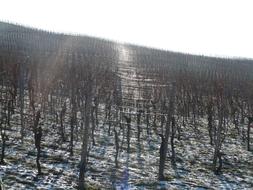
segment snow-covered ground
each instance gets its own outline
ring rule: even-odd
[[[115,152],[113,135],[108,137],[107,126],[100,126],[96,131],[96,145],[91,147],[88,170],[86,177],[87,182],[94,188],[107,189],[115,188],[116,189],[188,189],[251,189],[253,186],[253,156],[252,152],[246,151],[245,147],[241,141],[236,138],[228,137],[222,149],[224,156],[224,167],[222,175],[216,175],[212,172],[211,168],[213,149],[209,144],[208,134],[204,126],[206,122],[200,121],[198,128],[200,131],[200,135],[196,136],[195,130],[188,125],[183,131],[181,141],[176,140],[176,144],[177,166],[173,168],[170,164],[169,152],[166,168],[166,174],[168,181],[164,182],[158,182],[157,178],[159,158],[159,146],[160,140],[153,132],[151,136],[146,136],[145,126],[143,126],[143,136],[140,143],[137,142],[136,136],[136,131],[132,130],[131,137],[131,151],[127,155],[125,142],[119,156],[119,168],[115,168],[114,159]],[[51,130],[49,134],[43,139],[42,148],[43,149],[41,162],[44,175],[37,177],[35,160],[36,158],[32,135],[28,131],[23,146],[14,134],[10,134],[6,151],[6,159],[7,165],[0,166],[0,175],[7,189],[75,189],[78,177],[78,164],[80,160],[80,142],[75,143],[74,157],[70,157],[67,149],[68,143],[61,144],[57,143],[59,136],[55,135],[57,131]],[[52,126],[45,126],[46,129]]]

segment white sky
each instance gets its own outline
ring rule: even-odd
[[[253,0],[173,0],[115,0],[54,0],[0,0],[0,20],[14,22],[43,29],[60,32],[77,33],[105,38],[119,41],[176,51],[199,54],[223,56],[244,57],[253,58]]]

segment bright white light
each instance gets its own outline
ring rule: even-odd
[[[252,6],[253,4],[251,0],[187,0],[160,0],[149,1],[147,0],[93,0],[89,1],[81,0],[43,0],[39,1],[33,0],[3,0],[1,3],[0,20],[15,22],[31,26],[53,31],[84,34],[137,44],[176,51],[201,54],[227,56],[236,56],[253,58],[253,35],[252,21],[253,15]]]

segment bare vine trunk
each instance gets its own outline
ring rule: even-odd
[[[170,126],[173,114],[174,114],[174,102],[175,90],[175,86],[173,83],[170,87],[170,100],[169,107],[167,113],[167,120],[165,128],[165,135],[160,135],[162,140],[161,139],[160,154],[159,168],[158,179],[161,180],[165,180],[164,172],[165,166],[166,157],[168,148],[168,143],[170,130]]]
[[[89,139],[90,127],[90,120],[92,101],[92,96],[91,92],[92,88],[92,84],[90,82],[89,87],[87,90],[87,94],[85,98],[85,119],[84,123],[85,123],[83,136],[82,139],[82,146],[81,159],[79,172],[78,189],[80,190],[84,190],[85,188],[85,179],[84,179],[87,166],[88,148]]]

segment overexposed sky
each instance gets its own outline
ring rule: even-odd
[[[82,0],[0,0],[0,20],[5,21],[13,22],[52,31],[83,34],[110,39],[118,41],[182,52],[218,56],[228,56],[253,58],[253,0],[147,0],[89,0],[91,1]]]

